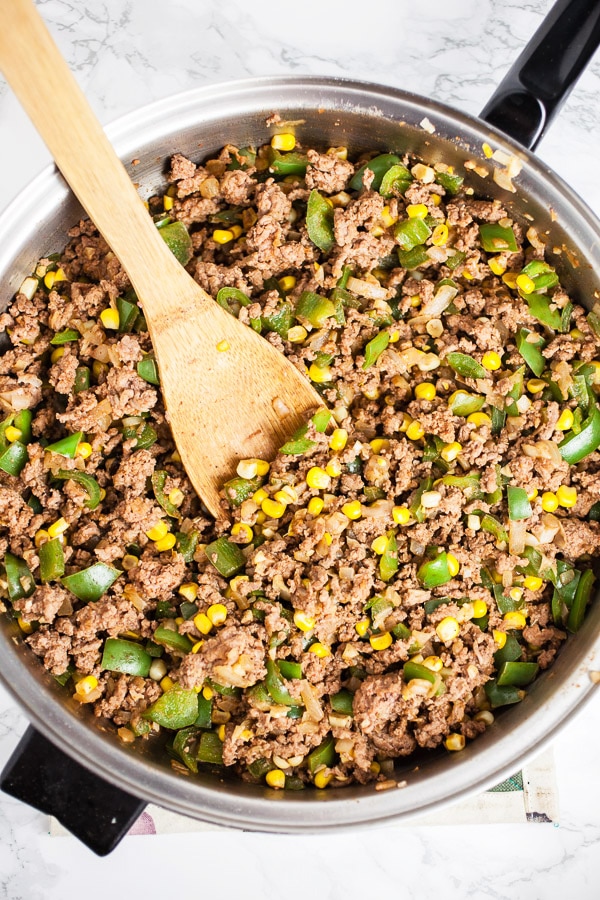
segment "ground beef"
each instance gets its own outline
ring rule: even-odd
[[[249,687],[255,684],[265,676],[265,644],[249,633],[234,626],[223,628],[214,638],[207,640],[201,655],[190,654],[184,658],[179,673],[179,680],[183,687],[191,688],[202,685],[208,677],[228,687]]]
[[[0,322],[11,343],[0,361],[0,400],[7,413],[0,432],[0,455],[23,457],[15,469],[0,464],[0,551],[5,555],[4,602],[44,666],[123,739],[146,741],[157,733],[165,691],[176,690],[192,710],[183,737],[192,757],[209,724],[221,743],[224,763],[249,782],[276,766],[296,788],[323,780],[335,786],[385,779],[395,758],[475,739],[489,724],[502,632],[509,632],[520,661],[550,667],[574,623],[560,589],[586,570],[598,575],[600,451],[570,466],[560,452],[565,416],[584,419],[598,392],[596,367],[600,346],[583,309],[574,304],[568,332],[553,333],[533,316],[525,296],[495,272],[515,274],[540,254],[501,205],[460,190],[452,198],[438,181],[440,166],[420,172],[410,154],[401,158],[413,181],[381,193],[367,155],[351,163],[340,149],[296,148],[307,173],[282,177],[273,148],[231,148],[198,163],[175,153],[168,173],[170,204],[160,195],[149,200],[152,215],[168,214],[189,229],[193,251],[187,270],[214,297],[224,287],[238,289],[234,312],[315,381],[335,419],[328,429],[312,420],[270,465],[248,461],[253,478],[235,477],[227,492],[238,495],[222,522],[211,522],[179,463],[159,389],[140,378],[136,365],[153,349],[141,315],[125,334],[104,328],[101,311],[136,299],[119,262],[89,221],[74,226],[61,257],[39,260],[40,270],[62,268],[65,278],[29,297],[19,292]],[[42,584],[39,559],[49,538],[61,548],[66,576],[88,569],[112,582],[99,596],[78,598],[58,577]],[[108,639],[131,642],[153,654],[152,677],[103,669],[102,659]],[[479,225],[493,222],[513,230],[518,252],[485,253]],[[536,384],[519,349],[524,328],[540,343],[543,384]],[[407,252],[402,232],[408,219],[424,215],[424,243]],[[529,505],[520,525],[509,516],[509,487],[525,490]],[[326,199],[317,231],[305,212],[314,190]],[[571,301],[561,285],[548,289],[548,302],[563,310]],[[67,328],[80,335],[60,348],[50,341]],[[517,529],[525,528],[525,555],[512,552]],[[97,685],[83,695],[79,676],[91,676]],[[434,314],[441,287],[453,294]],[[214,239],[215,229],[232,231],[226,243]],[[576,397],[561,388],[576,375]],[[352,177],[365,162],[359,191]]]
[[[309,189],[315,189],[330,194],[335,194],[345,189],[354,172],[354,166],[349,162],[340,158],[334,154],[322,154],[310,149],[307,154],[309,162],[306,175],[306,184]]]

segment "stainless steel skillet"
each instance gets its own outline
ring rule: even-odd
[[[283,120],[297,121],[296,132],[305,145],[347,145],[352,149],[411,150],[429,160],[442,160],[462,170],[466,161],[477,166],[466,170],[468,181],[479,196],[499,196],[517,218],[532,217],[547,241],[565,284],[588,307],[600,287],[600,224],[580,198],[524,148],[537,143],[600,40],[600,3],[560,0],[483,111],[485,121],[472,118],[424,98],[380,86],[333,79],[307,78],[259,79],[203,89],[165,101],[127,117],[108,131],[124,161],[141,160],[130,172],[148,195],[162,184],[165,159],[176,150],[198,159],[228,141],[240,145],[268,141],[267,117],[276,110]],[[581,632],[569,641],[553,668],[534,685],[523,704],[505,711],[485,734],[458,756],[436,755],[398,766],[398,775],[409,783],[405,789],[380,793],[362,786],[342,791],[283,795],[232,780],[218,781],[206,775],[194,780],[176,776],[159,746],[128,749],[72,704],[25,647],[12,624],[3,619],[0,628],[0,672],[2,681],[36,726],[28,731],[1,776],[2,789],[57,817],[98,854],[112,850],[148,801],[218,824],[257,830],[291,832],[334,829],[407,818],[484,789],[509,774],[557,733],[592,695],[588,670],[600,668],[600,604],[596,601]],[[0,306],[5,306],[36,258],[63,245],[65,232],[81,212],[54,170],[48,168],[0,218]],[[484,142],[519,158],[523,164],[514,195],[492,180],[496,163],[486,159],[481,149]]]

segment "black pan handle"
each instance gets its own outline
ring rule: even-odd
[[[21,739],[0,775],[0,789],[6,793],[46,814],[54,816],[68,830],[99,856],[107,855],[116,847],[143,811],[146,803],[110,784],[82,766],[30,726]]]
[[[533,150],[560,109],[583,70],[600,44],[600,0],[558,0],[555,4],[481,112],[480,117],[493,126],[501,130],[526,147]]]

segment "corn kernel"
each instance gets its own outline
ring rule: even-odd
[[[355,630],[360,637],[364,637],[367,633],[371,624],[370,620],[367,616],[357,622],[355,626]]]
[[[332,535],[328,532],[325,532],[321,540],[326,547],[331,546],[333,539]]]
[[[120,322],[119,321],[119,314],[117,310],[110,307],[103,310],[100,314],[100,319],[105,329],[118,330]]]
[[[182,596],[189,602],[195,602],[198,592],[198,585],[193,582],[182,583],[178,589],[178,593]]]
[[[318,497],[313,497],[309,502],[307,507],[309,514],[316,517],[320,514],[324,506],[324,502],[322,498]]]
[[[315,619],[304,612],[300,610],[296,610],[293,617],[294,623],[298,629],[304,632],[309,632],[313,630],[316,623]]]
[[[279,790],[285,788],[285,773],[279,769],[274,769],[266,773],[265,780],[268,786],[274,789]]]
[[[323,469],[321,467],[315,466],[308,471],[306,475],[306,482],[309,487],[316,490],[325,490],[329,488],[331,483],[331,476]]]
[[[441,641],[448,642],[457,637],[460,631],[460,627],[458,622],[455,617],[448,616],[441,620],[436,627],[436,632]]]
[[[268,494],[263,488],[259,488],[252,496],[252,500],[258,505],[260,506],[264,500],[268,498]]]
[[[536,499],[539,493],[537,488],[534,488],[527,493],[527,498],[530,502]]]
[[[565,409],[561,414],[556,424],[556,428],[561,431],[568,431],[573,425],[574,421],[574,417],[573,412],[569,409]]]
[[[490,145],[486,142],[485,141],[482,145],[482,150],[486,158],[491,158],[493,155],[493,150]]]
[[[438,656],[431,655],[424,659],[422,664],[427,668],[434,672],[440,671],[443,667],[443,663],[442,659]]]
[[[246,575],[238,575],[231,580],[229,584],[229,588],[231,593],[231,597],[236,600],[242,599],[243,595],[240,590],[241,584],[249,581],[249,577]]]
[[[543,585],[543,579],[537,576],[527,576],[524,580],[523,584],[525,588],[531,591],[537,591],[541,589]]]
[[[402,421],[399,427],[399,431],[405,433],[410,425],[413,421],[412,417],[408,413],[403,413],[402,417]]]
[[[206,614],[212,625],[216,627],[220,626],[226,621],[228,613],[224,604],[221,603],[211,604],[207,610]]]
[[[387,229],[398,221],[398,216],[393,216],[390,212],[389,206],[385,206],[381,213],[381,220]]]
[[[25,634],[31,634],[33,630],[33,627],[31,623],[23,619],[20,614],[17,618],[17,622],[21,631]]]
[[[286,293],[290,292],[295,286],[297,280],[295,276],[288,275],[280,278],[278,283],[281,289]]]
[[[205,700],[210,701],[212,700],[214,696],[214,692],[212,688],[208,686],[204,686],[202,689],[202,693]]]
[[[462,751],[464,748],[466,743],[465,738],[462,734],[456,733],[452,733],[447,736],[444,742],[446,749],[450,751]]]
[[[308,648],[310,652],[314,654],[319,658],[325,658],[331,655],[330,649],[326,646],[319,642],[315,642]]]
[[[44,283],[48,290],[52,289],[55,281],[56,275],[55,271],[48,271],[44,277]]]
[[[507,612],[503,617],[503,621],[507,627],[514,629],[520,630],[524,629],[527,623],[526,617],[522,611],[515,611]]]
[[[316,788],[321,789],[325,789],[331,781],[333,777],[333,773],[329,769],[325,768],[315,773],[313,781]]]
[[[202,634],[206,635],[212,630],[213,624],[205,613],[198,613],[193,619],[194,624],[197,630]]]
[[[226,732],[226,728],[225,724],[221,724],[218,728],[217,730],[217,734],[221,742],[225,742]]]
[[[315,383],[327,383],[331,381],[333,377],[329,366],[320,367],[313,363],[312,363],[308,371],[308,375],[311,381]]]
[[[546,382],[541,379],[534,378],[527,381],[527,388],[530,393],[536,394],[541,392],[548,386]]]
[[[336,457],[328,462],[325,468],[326,473],[332,478],[336,478],[340,476],[342,472],[342,466],[340,460]]]
[[[370,644],[373,649],[377,651],[381,651],[387,649],[393,643],[393,639],[391,633],[385,632],[377,635],[372,635],[369,639]]]
[[[406,208],[406,212],[409,218],[425,218],[428,214],[428,210],[426,204],[409,204]]]
[[[418,308],[421,304],[421,297],[418,295],[413,295],[410,300],[410,304],[412,308]]]
[[[234,238],[233,232],[229,229],[216,229],[212,235],[212,239],[217,243],[223,245],[233,240]]]
[[[477,619],[481,618],[486,615],[488,609],[487,605],[484,601],[480,599],[476,599],[472,604],[473,608],[473,618]]]
[[[498,370],[502,366],[502,362],[501,358],[499,354],[493,351],[488,351],[483,355],[482,360],[482,365],[486,370],[490,371],[494,371]]]
[[[262,503],[261,506],[262,511],[266,514],[268,518],[279,519],[285,514],[286,506],[278,501],[267,497]]]
[[[449,230],[447,224],[440,224],[435,227],[432,234],[431,239],[431,243],[435,246],[444,246],[447,242],[449,234]]]
[[[164,538],[167,534],[169,530],[166,521],[161,519],[155,524],[152,528],[145,532],[147,537],[152,541],[156,542]]]
[[[216,344],[216,348],[218,352],[225,352],[230,349],[230,346],[227,340],[222,340]]]
[[[512,587],[509,592],[509,596],[513,601],[518,602],[522,599],[523,594],[523,590],[519,587]]]
[[[473,424],[477,427],[480,427],[491,424],[491,420],[490,416],[485,413],[481,412],[475,412],[467,416],[467,422]]]
[[[493,637],[495,642],[501,650],[505,646],[507,638],[507,633],[497,630],[493,630]]]
[[[39,529],[35,534],[34,539],[34,543],[37,549],[44,543],[50,539],[50,536],[47,530]]]
[[[460,569],[460,564],[457,558],[451,553],[447,553],[447,564],[450,574],[454,577],[459,573]]]
[[[297,325],[289,329],[287,335],[287,340],[293,343],[301,343],[307,338],[308,334],[307,330],[301,325]]]
[[[474,276],[469,271],[465,269],[462,273],[462,277],[469,281],[474,279]]]
[[[392,517],[395,524],[402,525],[406,525],[410,521],[411,515],[410,511],[407,507],[399,506],[395,506],[392,510]]]
[[[346,503],[342,506],[341,510],[344,515],[351,520],[355,520],[359,519],[362,515],[362,508],[361,504],[359,500],[355,500]]]
[[[452,442],[444,446],[440,452],[441,458],[447,462],[450,462],[455,460],[461,452],[463,448],[459,442]]]
[[[416,441],[420,439],[424,436],[425,430],[421,423],[417,420],[413,420],[408,426],[406,430],[406,436],[411,440]]]
[[[176,537],[173,533],[168,533],[162,538],[154,542],[154,545],[158,552],[163,552],[172,550],[176,543]]]
[[[570,487],[565,485],[561,485],[556,492],[557,499],[560,506],[566,508],[570,508],[576,505],[578,497],[577,491],[575,487]]]
[[[175,683],[169,676],[164,676],[159,683],[162,689],[164,693],[172,689]]]
[[[390,440],[383,438],[376,438],[370,441],[370,446],[372,450],[375,454],[379,454],[383,449],[389,449],[390,445]]]
[[[92,675],[88,675],[76,683],[75,692],[80,696],[86,696],[98,687],[98,681],[96,677]]]
[[[163,207],[164,211],[169,211],[173,209],[174,203],[174,198],[166,194],[163,197]]]
[[[130,571],[139,565],[139,561],[138,557],[132,554],[127,553],[123,557],[121,562],[122,568],[126,571]]]
[[[59,359],[63,357],[65,353],[65,347],[58,347],[51,353],[50,360],[52,364],[56,363]]]
[[[383,235],[385,232],[384,233],[384,228],[378,225],[376,225],[370,229],[370,233],[375,237],[379,237]]]
[[[535,282],[526,274],[523,273],[516,276],[516,285],[523,293],[527,294],[531,294],[535,289]]]
[[[434,399],[437,393],[435,385],[423,382],[417,385],[414,392],[416,399],[430,401]]]
[[[507,272],[502,276],[502,280],[509,288],[514,289],[517,287],[517,277],[518,273],[514,272]]]
[[[333,432],[330,438],[329,443],[330,448],[335,451],[340,451],[344,449],[346,445],[348,437],[348,432],[342,428],[336,428]]]
[[[232,525],[231,532],[232,535],[240,538],[243,544],[249,544],[253,540],[254,534],[252,528],[248,524],[239,522]]]
[[[506,270],[506,266],[499,257],[494,257],[490,259],[489,258],[488,263],[489,267],[495,275],[500,276],[504,274]]]
[[[382,555],[386,551],[387,545],[388,540],[386,534],[379,536],[372,541],[371,545],[371,549],[378,555]]]
[[[296,144],[295,134],[287,133],[274,134],[271,140],[271,148],[281,151],[290,151],[294,149]]]
[[[65,519],[61,517],[49,526],[48,525],[47,531],[51,539],[58,537],[64,533],[69,527],[69,525]]]
[[[9,424],[6,428],[4,433],[7,441],[10,443],[20,440],[22,436],[21,430]]]
[[[557,496],[552,492],[546,492],[542,494],[541,502],[542,508],[546,512],[554,512],[558,508],[559,502]]]

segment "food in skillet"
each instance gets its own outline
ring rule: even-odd
[[[243,778],[279,788],[328,787],[389,779],[395,758],[440,745],[455,752],[493,723],[496,709],[521,701],[539,672],[550,666],[568,633],[579,630],[592,595],[600,539],[600,316],[570,301],[533,226],[526,233],[497,202],[477,200],[452,168],[388,154],[349,162],[344,148],[304,151],[285,133],[257,151],[230,147],[201,165],[174,155],[167,192],[149,203],[158,228],[179,259],[218,302],[289,356],[323,394],[324,408],[283,446],[275,461],[244,459],[224,488],[223,519],[215,524],[206,514],[185,476],[168,427],[144,317],[118,261],[88,221],[77,225],[63,253],[43,260],[0,320],[13,345],[0,360],[0,399],[8,413],[1,427],[0,476],[4,604],[45,666],[77,700],[114,723],[123,742],[166,737],[174,766],[195,772],[203,765],[233,767]]]

